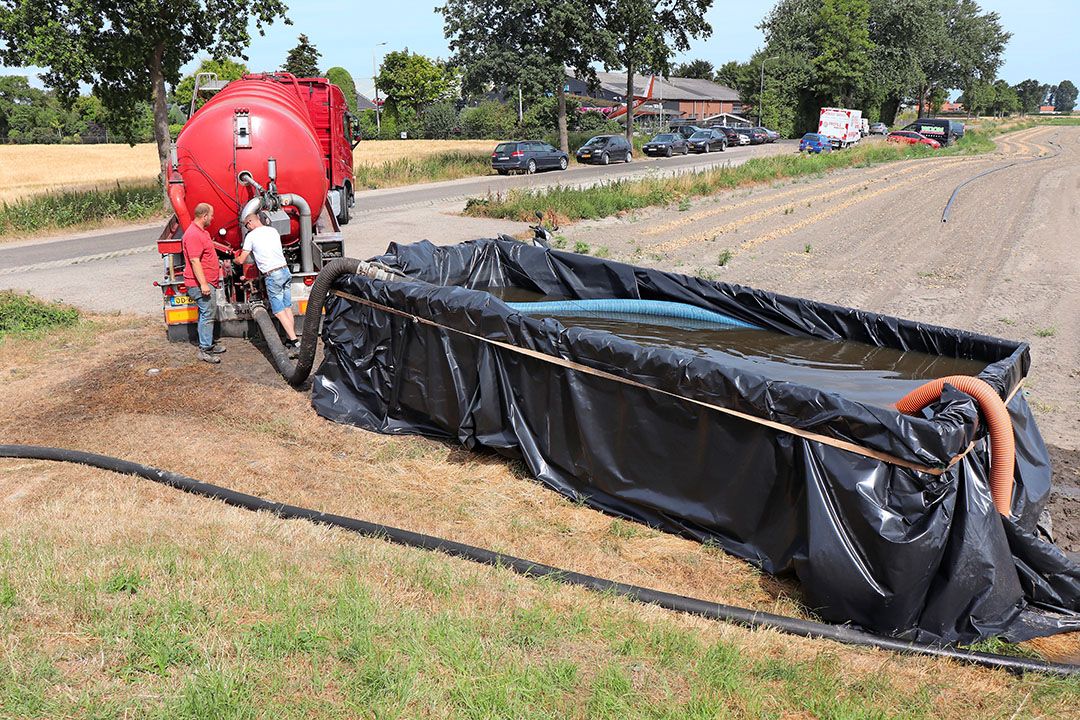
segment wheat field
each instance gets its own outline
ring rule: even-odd
[[[0,203],[52,190],[93,188],[109,184],[153,181],[158,172],[155,144],[146,143],[132,146],[114,144],[104,145],[0,145]],[[354,151],[355,165],[378,165],[404,157],[418,158],[448,152],[476,153],[489,152],[497,141],[487,140],[393,140],[360,143]]]

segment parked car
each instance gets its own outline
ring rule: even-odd
[[[888,127],[885,123],[881,122],[875,122],[870,125],[869,131],[871,135],[877,134],[883,136],[888,135],[889,131]]]
[[[728,142],[725,134],[718,129],[714,129],[701,130],[690,137],[688,141],[689,150],[696,153],[708,153],[715,150],[722,151],[726,150]]]
[[[755,145],[767,142],[767,136],[760,128],[736,128],[737,132],[745,136],[749,139],[749,144]]]
[[[568,165],[568,154],[561,151],[544,142],[536,141],[501,142],[492,153],[491,160],[492,167],[501,175],[505,175],[512,171],[531,174],[542,169],[555,169],[566,170]]]
[[[939,142],[941,146],[946,146],[956,139],[951,120],[946,119],[936,118],[920,118],[901,129],[907,131],[914,132]]]
[[[767,137],[767,141],[771,143],[776,141],[780,138],[780,134],[776,131],[766,128],[759,128],[765,133]]]
[[[713,129],[718,130],[724,134],[726,138],[729,147],[736,147],[744,144],[748,145],[750,141],[748,138],[736,132],[734,128],[724,126],[720,126]]]
[[[670,128],[671,132],[680,134],[685,139],[689,139],[692,135],[705,129],[696,125],[686,124],[681,125],[675,125]]]
[[[890,133],[886,138],[887,142],[903,144],[916,145],[922,144],[937,150],[942,146],[938,141],[927,137],[918,132],[901,130]]]
[[[738,128],[730,128],[735,134],[738,139],[738,145],[751,145],[751,139],[749,135],[739,132]]]
[[[799,149],[800,153],[804,152],[816,154],[832,151],[832,143],[829,138],[819,133],[807,133],[801,138]]]
[[[661,133],[652,138],[649,142],[644,145],[642,149],[646,155],[655,156],[663,156],[670,157],[674,154],[679,154],[686,155],[688,152],[688,145],[686,139],[677,133]]]
[[[957,140],[961,139],[963,137],[965,130],[965,126],[963,122],[956,120],[949,120],[953,137]]]
[[[577,161],[583,163],[595,163],[606,165],[614,161],[632,162],[632,149],[628,141],[622,135],[601,135],[592,138],[579,148],[576,154]]]

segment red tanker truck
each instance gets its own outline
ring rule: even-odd
[[[194,339],[198,312],[187,296],[182,277],[184,261],[180,240],[199,203],[208,202],[216,209],[210,230],[223,265],[223,296],[219,297],[217,321],[222,335],[247,337],[252,329],[251,308],[266,296],[262,280],[254,264],[239,266],[232,262],[244,242],[243,217],[252,212],[263,212],[281,235],[286,257],[293,273],[292,296],[296,313],[304,314],[309,285],[327,260],[344,255],[340,226],[348,222],[354,187],[352,151],[358,141],[342,90],[324,78],[298,78],[286,73],[247,75],[228,84],[195,113],[181,131],[173,147],[167,192],[175,213],[159,236],[158,247],[163,259],[164,279],[156,284],[163,290],[164,318],[170,340]]]

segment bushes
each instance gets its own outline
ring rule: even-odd
[[[421,120],[421,124],[424,138],[431,139],[449,139],[458,128],[458,113],[452,102],[443,102],[434,104],[424,110]]]
[[[42,301],[28,295],[5,291],[0,291],[0,340],[9,335],[37,335],[54,328],[74,326],[78,321],[80,315],[75,308],[51,302]]]
[[[11,235],[23,235],[49,228],[64,228],[86,223],[112,219],[133,221],[147,219],[161,213],[163,205],[162,192],[159,185],[143,185],[121,186],[118,182],[115,187],[106,189],[74,190],[36,195],[9,203],[0,204],[0,237]]]
[[[501,139],[513,137],[517,124],[517,114],[509,105],[493,101],[485,101],[476,106],[463,109],[460,115],[460,123],[463,134],[470,138],[482,138]]]

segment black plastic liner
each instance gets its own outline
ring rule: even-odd
[[[1048,541],[1038,525],[1050,488],[1049,456],[1022,393],[1013,393],[1031,363],[1026,344],[503,240],[480,240],[449,247],[393,244],[379,260],[424,283],[385,283],[347,275],[337,288],[397,313],[331,295],[324,324],[325,358],[313,383],[313,406],[323,417],[389,434],[424,434],[521,459],[540,482],[602,510],[721,547],[773,574],[795,574],[809,606],[825,619],[919,642],[969,642],[997,635],[1014,641],[1080,628],[1080,568]],[[1008,399],[1017,443],[1013,518],[1003,518],[993,507],[988,485],[988,446],[972,399],[950,388],[918,419],[790,382],[780,382],[681,351],[639,345],[618,336],[522,315],[483,290],[509,287],[569,298],[641,298],[689,303],[787,334],[842,340],[988,362],[980,377]],[[584,365],[654,388],[858,445],[915,465],[943,469],[975,440],[974,449],[941,475],[917,471],[718,412],[647,389],[577,371],[485,340]]]

